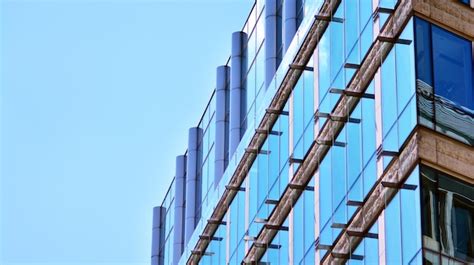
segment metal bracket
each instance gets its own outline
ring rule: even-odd
[[[331,254],[334,258],[345,259],[359,260],[363,260],[363,256],[362,255],[348,254],[344,253],[340,253],[332,252]]]
[[[289,64],[289,68],[292,69],[296,70],[300,70],[305,71],[303,70],[310,71],[314,71],[314,68],[312,67],[307,66],[303,65],[291,64]]]
[[[331,93],[337,94],[341,94],[347,96],[361,98],[375,99],[375,95],[374,94],[364,93],[347,90],[340,89],[334,88],[332,88],[328,91]]]
[[[265,204],[276,205],[279,203],[279,200],[267,199],[265,200]]]
[[[331,226],[331,228],[342,229],[346,228],[347,226],[347,224],[337,223],[332,223]]]
[[[239,187],[227,185],[224,187],[228,190],[237,191],[245,191],[245,188],[243,187]]]
[[[211,256],[215,254],[212,252],[206,252],[194,250],[191,250],[191,254],[201,256]]]
[[[284,133],[283,132],[273,131],[271,131],[263,129],[258,128],[254,130],[257,131],[255,132],[261,134],[270,135],[280,136]]]
[[[268,221],[268,219],[260,218],[255,218],[254,221],[256,223],[266,224]]]
[[[291,183],[289,184],[288,185],[288,186],[290,189],[301,190],[314,191],[314,187],[312,186],[305,186],[297,184],[293,184]]]
[[[223,237],[214,237],[205,235],[201,235],[200,234],[199,239],[203,240],[212,241],[222,241],[223,239]]]
[[[227,223],[227,222],[219,220],[213,219],[209,219],[208,222],[209,224],[218,225],[226,225]]]
[[[418,186],[417,185],[409,184],[400,184],[391,182],[383,181],[382,180],[381,184],[383,187],[397,189],[414,190],[416,190]]]
[[[287,231],[289,231],[289,227],[285,226],[281,226],[275,225],[268,224],[264,225],[265,228],[271,230]]]
[[[255,242],[253,243],[255,247],[259,248],[274,249],[280,249],[281,247],[281,245],[273,244],[267,244],[259,242]]]
[[[374,233],[367,232],[367,233],[359,231],[346,230],[346,232],[348,236],[359,237],[364,237],[369,238],[378,239],[378,234]]]
[[[268,108],[266,109],[266,113],[270,114],[283,115],[288,116],[289,114],[289,112],[287,111],[280,110]]]
[[[361,201],[348,200],[346,204],[348,206],[354,206],[359,207],[363,206],[363,202]]]
[[[323,21],[331,22],[335,22],[342,23],[345,21],[343,20],[345,19],[336,17],[321,15],[315,15],[315,19]]]
[[[317,144],[322,145],[332,146],[345,147],[346,145],[346,143],[335,141],[334,142],[330,140],[322,140],[316,139],[318,140],[315,140]]]
[[[397,157],[399,156],[399,152],[395,151],[393,151],[383,150],[383,146],[381,145],[380,144],[376,151],[376,155],[377,159],[380,159],[382,156]]]
[[[317,249],[315,250],[329,250],[333,247],[331,245],[317,244],[315,248]]]
[[[349,63],[345,63],[344,66],[344,68],[351,69],[358,69],[360,68],[360,64]]]
[[[268,150],[260,150],[262,149],[258,150],[253,148],[247,148],[246,147],[245,152],[255,154],[261,154],[266,155],[270,154],[270,151]]]
[[[396,44],[410,45],[412,42],[412,40],[403,39],[390,37],[379,36],[378,35],[377,40],[381,42],[385,42],[389,43]]]
[[[304,161],[305,160],[301,159],[290,157],[289,159],[289,163],[292,164],[297,163],[295,164],[300,164],[304,162]]]
[[[359,123],[361,122],[361,119],[348,117],[346,116],[338,116],[327,113],[323,113],[323,112],[318,111],[314,114],[315,118],[315,122],[318,118],[327,118],[333,121],[340,122]]]

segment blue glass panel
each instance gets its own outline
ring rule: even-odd
[[[401,231],[400,208],[400,195],[398,192],[393,199],[387,207],[385,211],[385,240],[386,256],[386,260],[387,264],[402,264],[401,247]]]
[[[378,239],[376,239],[366,238],[365,240],[364,238],[365,251],[364,260],[366,265],[375,265],[379,264],[379,260],[378,245],[379,244]],[[376,222],[371,228],[368,232],[374,233],[378,233],[378,227]]]
[[[361,61],[364,57],[372,44],[373,38],[373,31],[372,8],[372,0],[360,0],[360,24],[362,28],[361,30],[360,43],[360,55]]]
[[[345,147],[340,147],[334,146],[331,153],[332,159],[332,178],[333,182],[332,187],[332,195],[333,200],[332,204],[334,213],[334,222],[341,223],[345,223],[347,220],[345,208],[345,203],[339,207],[339,205],[343,201],[346,194],[346,182],[345,161],[346,163],[345,154]],[[344,130],[341,134],[344,134]],[[337,206],[340,209],[336,209]]]
[[[303,224],[304,230],[304,244],[303,253],[312,246],[315,240],[315,229],[314,231],[315,225],[315,218],[314,191],[304,191],[303,195],[304,201],[304,226]],[[308,184],[314,187],[314,183],[313,180]],[[308,256],[305,260],[308,261],[310,260]],[[315,251],[310,251],[313,252]]]
[[[388,55],[382,65],[381,69],[382,91],[382,118],[383,122],[382,126],[383,136],[386,136],[388,132],[397,118],[397,104],[395,99],[397,98],[396,92],[395,59],[395,53],[393,49]]]
[[[362,200],[362,182],[356,182],[357,179],[362,170],[362,146],[361,123],[346,123],[347,137],[347,145],[346,149],[347,155],[347,169],[348,187],[351,187],[349,195],[349,198],[355,200]],[[361,118],[361,104],[358,105],[351,115],[352,118],[359,119]]]
[[[280,141],[280,146],[279,150],[280,154],[280,169],[284,166],[287,161],[289,157],[289,147],[289,119],[287,115],[280,115],[279,120],[279,131],[281,132],[281,136],[279,137]],[[288,107],[286,105],[285,110],[288,111]]]
[[[371,160],[368,163],[364,169],[363,175],[364,177],[364,191],[363,193],[365,198],[370,190],[371,190],[377,178],[376,171],[376,157],[372,156]]]
[[[331,80],[334,80],[341,69],[344,61],[344,32],[343,23],[330,23],[329,27],[330,33],[330,43],[331,47],[330,52],[330,62],[331,60],[330,69],[330,74]],[[339,7],[334,16],[339,18],[343,18],[344,13],[343,6],[339,6]]]
[[[370,160],[374,153],[376,149],[376,143],[375,134],[376,130],[375,113],[375,104],[374,100],[370,99],[361,99],[362,111],[362,118],[361,122],[362,130],[362,160],[364,165]],[[368,91],[374,87],[372,83],[367,90],[367,93],[372,93]]]
[[[413,95],[411,99],[408,103],[408,104],[405,108],[400,115],[398,123],[399,129],[398,140],[399,144],[399,148],[401,147],[408,137],[416,125],[417,124],[416,103],[416,99]]]
[[[268,184],[268,154],[264,153],[262,153],[257,156],[258,162],[258,181],[257,179],[258,187],[258,206],[262,205],[263,204],[266,197],[269,189]],[[267,151],[268,151],[268,140],[262,145],[262,150]]]
[[[404,108],[412,96],[415,92],[415,73],[414,50],[414,44],[413,42],[409,45],[403,44],[399,44],[395,45],[396,61],[396,77],[397,91],[398,115],[401,111]],[[413,40],[413,23],[411,19],[401,34],[400,38],[404,39]]]
[[[436,26],[432,26],[433,48],[433,60],[435,87],[435,93],[454,102],[470,109],[474,109],[474,92],[472,78],[472,46],[471,42]]]
[[[251,68],[247,74],[246,100],[247,104],[247,112],[249,112],[252,105],[254,105],[254,101],[256,96],[256,86],[255,73],[256,75],[255,69],[255,65],[254,63],[251,67]],[[254,115],[254,113],[250,113],[247,115]]]
[[[304,145],[304,155],[313,143],[314,135],[314,118],[313,120],[315,110],[314,109],[314,73],[310,71],[306,71],[303,73],[304,77],[304,89],[303,102],[304,108],[303,112],[304,138],[303,137]]]
[[[355,63],[359,63],[359,50],[357,46],[357,42],[359,35],[358,10],[359,12],[358,3],[359,1],[348,0],[343,2],[345,9],[345,19],[344,23],[345,35],[345,55],[347,58],[346,62]]]
[[[420,198],[420,188],[417,187],[416,190],[400,190],[402,210],[400,214],[401,216],[402,238],[402,250],[403,264],[408,264],[416,255],[421,248],[421,221]],[[410,176],[405,183],[408,184],[419,186],[419,172],[418,167],[410,174]]]
[[[330,53],[331,49],[330,44],[330,39],[329,37],[330,33],[328,30],[322,37],[319,43],[318,48],[318,56],[319,64],[317,69],[319,74],[319,86],[320,104],[322,101],[324,96],[328,90],[331,82],[330,73]],[[323,110],[323,106],[320,106],[321,111],[332,111],[330,110]]]
[[[304,196],[301,196],[297,202],[293,209],[293,219],[294,217],[293,224],[294,234],[293,247],[294,259],[295,263],[299,263],[303,257],[304,253],[304,233],[305,235],[304,226]]]
[[[326,156],[320,165],[320,188],[319,186],[320,194],[320,205],[324,205],[324,207],[320,207],[320,220],[321,228],[329,221],[332,214],[332,192],[331,184],[332,186],[331,169],[331,158],[332,148]]]
[[[417,79],[419,79],[430,86],[433,86],[432,68],[431,45],[431,29],[430,24],[426,21],[415,17],[416,51],[416,65]]]
[[[300,140],[303,134],[304,128],[303,120],[304,110],[304,83],[303,78],[300,78],[297,83],[293,91],[293,154],[295,158],[301,158],[304,156],[302,140],[300,145]]]

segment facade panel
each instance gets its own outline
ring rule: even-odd
[[[215,103],[218,107],[220,127],[225,121],[222,110],[222,96],[216,100],[212,97],[199,126],[203,131],[200,148],[202,188],[196,224],[177,264],[425,264],[462,264],[474,262],[474,232],[473,225],[474,175],[464,168],[474,164],[474,123],[473,36],[461,36],[455,32],[468,26],[465,21],[456,29],[451,21],[437,21],[420,14],[419,8],[427,6],[420,0],[263,1],[257,0],[240,34],[245,36],[245,44],[239,37],[239,55],[244,54],[247,62],[231,63],[231,82],[239,91],[239,103],[232,103],[232,91],[230,98],[230,127],[234,116],[240,118],[239,136],[232,138],[232,127],[217,130],[230,135],[216,137]],[[432,154],[424,149],[431,134],[448,139],[431,146],[449,153],[452,164],[426,158]],[[214,146],[229,146],[230,152],[223,172],[215,172],[213,164],[216,154]],[[450,1],[433,7],[450,13],[455,8],[474,16],[474,9],[457,1]],[[171,264],[164,247],[165,264]],[[452,149],[463,150],[462,155],[453,153]],[[451,165],[461,166],[459,171]]]

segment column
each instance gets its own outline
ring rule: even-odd
[[[221,66],[217,68],[216,85],[216,108],[215,147],[215,168],[214,185],[217,186],[221,178],[228,163],[228,158],[229,144],[227,140],[229,135],[229,93],[230,71],[230,66]]]
[[[194,127],[189,130],[188,147],[188,152],[186,164],[186,194],[185,217],[185,245],[186,245],[193,233],[198,219],[199,221],[199,209],[201,201],[201,178],[200,174],[201,166],[201,157],[199,147],[203,132],[201,128],[197,127]]]
[[[151,265],[164,265],[164,254],[160,251],[163,247],[165,239],[165,225],[166,217],[165,219],[166,212],[166,208],[161,206],[153,208],[153,217],[152,240],[152,248]]]
[[[247,61],[246,48],[248,37],[245,32],[233,32],[232,37],[231,71],[230,88],[230,113],[229,152],[229,161],[237,148],[238,144],[239,144],[245,128],[243,124],[246,112],[246,87],[244,80],[247,69]]]
[[[175,194],[174,213],[175,211],[174,220],[174,225],[173,248],[173,264],[178,264],[180,258],[183,252],[184,248],[184,221],[185,215],[186,177],[186,155],[176,156],[175,186]]]

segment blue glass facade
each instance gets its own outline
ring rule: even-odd
[[[402,166],[420,127],[467,149],[474,165],[474,81],[473,36],[461,36],[440,21],[432,21],[405,11],[412,1],[382,0],[347,0],[337,1],[311,0],[257,0],[243,28],[248,37],[245,47],[248,61],[244,80],[245,132],[235,153],[227,153],[228,163],[219,183],[214,183],[215,109],[217,104],[213,95],[199,125],[204,134],[199,142],[202,194],[197,211],[199,218],[192,236],[185,244],[181,256],[173,261],[168,256],[173,245],[165,241],[162,247],[165,264],[399,264],[463,264],[474,262],[474,179],[472,175],[448,174],[451,169],[418,159],[406,169]],[[278,68],[270,84],[266,86],[266,41],[274,41]],[[276,6],[276,22],[273,28],[265,28],[272,23],[265,22],[266,7],[271,4]],[[288,14],[294,7],[297,32],[291,33]],[[450,3],[448,7],[454,6],[474,15],[474,9],[460,3]],[[295,34],[291,43],[286,49],[282,43],[285,34]],[[163,205],[171,208],[173,194],[169,193]],[[173,225],[166,222],[167,233],[173,233]],[[264,34],[269,30],[277,32],[274,36]]]

